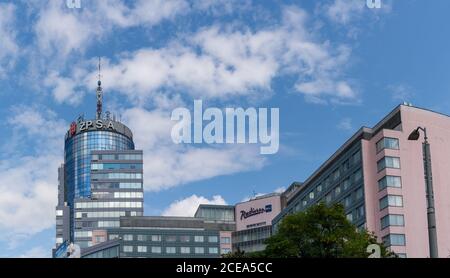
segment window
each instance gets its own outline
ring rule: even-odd
[[[398,150],[399,148],[399,140],[395,138],[390,138],[384,137],[386,138],[383,138],[379,141],[376,144],[377,153],[384,149],[391,149]]]
[[[356,218],[357,220],[362,218],[366,215],[365,214],[364,206],[361,206],[357,208],[356,211]]]
[[[316,189],[319,194],[322,190],[322,186],[320,183],[316,188]]]
[[[160,242],[161,240],[161,235],[152,235],[151,237],[151,241],[156,242]]]
[[[361,160],[361,154],[359,150],[358,152],[354,153],[352,157],[352,163],[355,164],[359,163]]]
[[[353,180],[355,183],[360,181],[362,178],[362,172],[360,168],[359,170],[354,173],[353,176]]]
[[[210,247],[208,251],[209,251],[209,254],[218,254],[218,248],[216,247]]]
[[[63,238],[59,237],[57,237],[56,240],[56,244],[62,244],[63,242]]]
[[[63,216],[63,210],[56,210],[56,216]]]
[[[224,244],[230,244],[231,242],[231,238],[229,237],[221,237],[221,243]]]
[[[348,196],[344,198],[344,207],[347,208],[351,206],[352,202],[352,197],[353,196],[349,195]]]
[[[142,253],[146,253],[147,251],[147,246],[137,246],[137,252]]]
[[[189,242],[190,240],[190,236],[180,236],[180,242]]]
[[[157,253],[157,254],[161,253],[161,247],[159,246],[152,246],[151,249],[151,253]]]
[[[302,203],[303,207],[307,206],[308,201],[307,200],[305,197],[302,201]]]
[[[74,234],[75,237],[78,238],[88,237],[92,237],[92,231],[75,231]]]
[[[119,237],[119,235],[115,234],[111,234],[108,236],[109,240],[112,240],[120,238]]]
[[[338,169],[334,171],[333,174],[333,179],[335,180],[339,179],[340,175],[340,170]]]
[[[399,259],[400,258],[407,258],[407,254],[403,253],[396,253]]]
[[[377,163],[377,167],[378,171],[380,171],[386,168],[389,168],[400,169],[400,158],[398,157],[394,157],[386,156],[378,161]]]
[[[346,217],[348,221],[352,222],[353,220],[353,216],[352,212],[351,212],[347,214]]]
[[[166,253],[169,254],[175,254],[176,252],[176,247],[166,247]]]
[[[378,186],[380,191],[387,187],[400,188],[401,188],[401,177],[397,176],[386,176],[384,177],[378,181]]]
[[[350,166],[349,160],[345,160],[347,161],[344,161],[342,168],[343,168],[343,171],[347,171],[349,168],[349,164]]]
[[[137,235],[137,241],[146,241],[147,239],[146,235]]]
[[[103,236],[95,236],[95,242],[100,243],[105,241],[105,237]]]
[[[344,191],[348,189],[350,186],[350,180],[351,179],[347,178],[343,181],[342,186]]]
[[[133,246],[126,245],[124,246],[123,247],[123,252],[124,252],[128,253],[133,252]]]
[[[195,247],[195,254],[204,254],[204,247]]]
[[[390,234],[386,236],[385,235],[382,240],[385,246],[405,246],[405,242],[406,242],[404,234]]]
[[[330,193],[326,195],[325,199],[327,204],[331,203],[332,199],[332,194]]]
[[[387,215],[382,218],[381,219],[381,229],[383,229],[389,226],[404,226],[404,217],[403,215],[389,214],[391,215]]]
[[[216,236],[209,236],[208,238],[208,242],[213,243],[217,243],[218,241],[218,237]]]
[[[124,241],[132,241],[133,239],[133,235],[129,234],[125,234],[123,238]]]
[[[361,200],[359,199],[363,198],[364,194],[363,193],[363,188],[361,187],[357,189],[355,194],[356,196],[356,200]]]
[[[176,240],[176,236],[166,236],[166,241],[169,242],[175,242]]]
[[[339,186],[337,186],[334,191],[335,191],[335,195],[336,197],[340,195],[341,191],[341,187]]]
[[[180,253],[183,254],[189,254],[190,252],[190,247],[181,247],[180,249]]]
[[[403,203],[402,196],[394,195],[388,195],[379,200],[380,210],[381,210],[389,206],[398,207],[402,207],[403,205]]]
[[[311,191],[309,194],[309,198],[310,200],[314,199],[315,196],[314,191]]]
[[[231,249],[229,248],[222,248],[221,250],[221,254],[226,254],[231,253]]]
[[[204,236],[195,236],[194,241],[197,242],[204,242]]]

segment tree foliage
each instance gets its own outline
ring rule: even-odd
[[[286,216],[281,222],[275,234],[266,241],[267,245],[265,251],[254,253],[245,253],[240,251],[228,255],[229,258],[259,257],[272,258],[367,258],[370,254],[366,251],[368,246],[372,244],[379,244],[382,257],[395,257],[395,254],[390,252],[380,243],[378,243],[374,234],[366,231],[358,231],[356,227],[346,219],[344,208],[341,204],[337,204],[330,206],[321,203],[310,207],[304,211]]]

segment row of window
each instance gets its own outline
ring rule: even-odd
[[[328,188],[336,181],[341,177],[341,173],[345,173],[349,168],[350,170],[350,165],[354,165],[358,164],[361,160],[361,152],[357,151],[350,158],[343,162],[343,164],[331,173],[323,182],[319,184],[307,195],[310,200],[314,199],[316,194],[320,196],[320,193]],[[362,176],[362,172],[360,168],[350,176],[343,180],[342,184],[338,186],[336,190],[340,192],[341,186],[344,191],[350,187],[351,183],[355,183],[361,180]]]
[[[137,164],[129,163],[92,163],[91,165],[91,169],[94,170],[123,170],[142,169],[142,165],[141,163]]]
[[[86,212],[82,211],[84,212],[76,212],[74,217],[78,219],[83,218],[117,218],[122,216],[126,216],[126,212],[124,211],[98,211]],[[130,216],[140,216],[141,212],[131,211],[130,210],[129,215]]]
[[[136,246],[135,250],[134,246],[128,245],[124,245],[123,248],[123,252],[129,253],[134,252],[134,250],[139,253],[146,253],[149,251],[154,254],[161,254],[162,252],[162,247],[158,246],[153,246],[149,247],[145,246]],[[190,254],[192,250],[194,254],[205,254],[205,248],[203,247],[195,247],[191,250],[191,247],[165,247],[165,253],[168,254],[176,254],[178,248],[180,254]],[[218,254],[218,251],[219,252],[217,247],[210,247],[206,250],[208,250],[208,254]]]
[[[101,228],[116,228],[120,227],[120,221],[98,221],[98,227]]]
[[[333,193],[335,198],[339,197],[340,194],[344,192],[349,188],[351,184],[351,180],[356,183],[362,179],[362,174],[361,169],[357,170],[352,177],[352,179],[348,178],[343,181],[342,184],[338,185],[329,193],[325,196],[325,200],[328,204],[329,203],[331,202],[333,198]],[[323,191],[323,187],[320,183],[316,188],[316,189],[310,192],[309,193],[302,201],[302,205],[305,206],[309,203],[307,202],[312,202],[316,196],[321,194],[319,193]],[[360,192],[357,192],[357,199],[362,196],[362,190],[361,188]]]
[[[142,202],[78,202],[76,203],[75,204],[75,208],[78,209],[83,209],[102,208],[141,208],[142,206]]]
[[[92,237],[92,231],[75,231],[74,234],[75,238],[81,238]]]
[[[92,160],[142,160],[142,155],[140,154],[96,154],[92,155]]]
[[[200,208],[197,216],[195,217],[204,218],[208,220],[231,221],[234,221],[234,209],[226,209],[206,208]]]
[[[143,198],[143,192],[114,192],[114,198]]]
[[[142,189],[142,183],[128,182],[106,182],[98,183],[98,182],[92,184],[93,189],[101,190],[104,189]]]
[[[148,241],[159,242],[163,239],[161,235],[136,235],[136,240],[139,241]],[[192,237],[187,235],[182,235],[178,237],[178,238],[180,242],[190,242],[192,239]],[[165,236],[165,241],[168,242],[176,242],[177,240],[177,236],[173,235],[169,235]],[[205,236],[194,236],[192,241],[199,243],[205,242]],[[124,234],[123,236],[123,240],[126,241],[133,241],[134,239],[134,235],[132,234]],[[211,243],[217,243],[218,241],[218,237],[216,236],[207,236],[207,241]]]
[[[92,193],[92,197],[99,199],[121,198],[143,198],[143,192],[133,191],[131,192],[94,192]]]
[[[93,180],[104,179],[142,179],[142,174],[140,173],[93,173],[91,177]]]

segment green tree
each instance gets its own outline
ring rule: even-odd
[[[366,231],[358,231],[346,218],[343,206],[340,204],[336,204],[330,207],[320,202],[320,204],[312,206],[305,211],[286,216],[279,225],[277,233],[267,240],[267,246],[264,252],[264,257],[277,258],[310,258],[314,257],[327,258],[366,258],[370,255],[366,251],[367,247],[371,244],[377,243],[376,237],[373,234]],[[395,257],[395,254],[391,253],[380,243],[381,257]]]

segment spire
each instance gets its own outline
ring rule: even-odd
[[[101,85],[101,59],[99,56],[98,65],[98,86],[96,91],[97,97],[97,108],[96,119],[101,119],[102,115],[102,107],[103,93]]]

